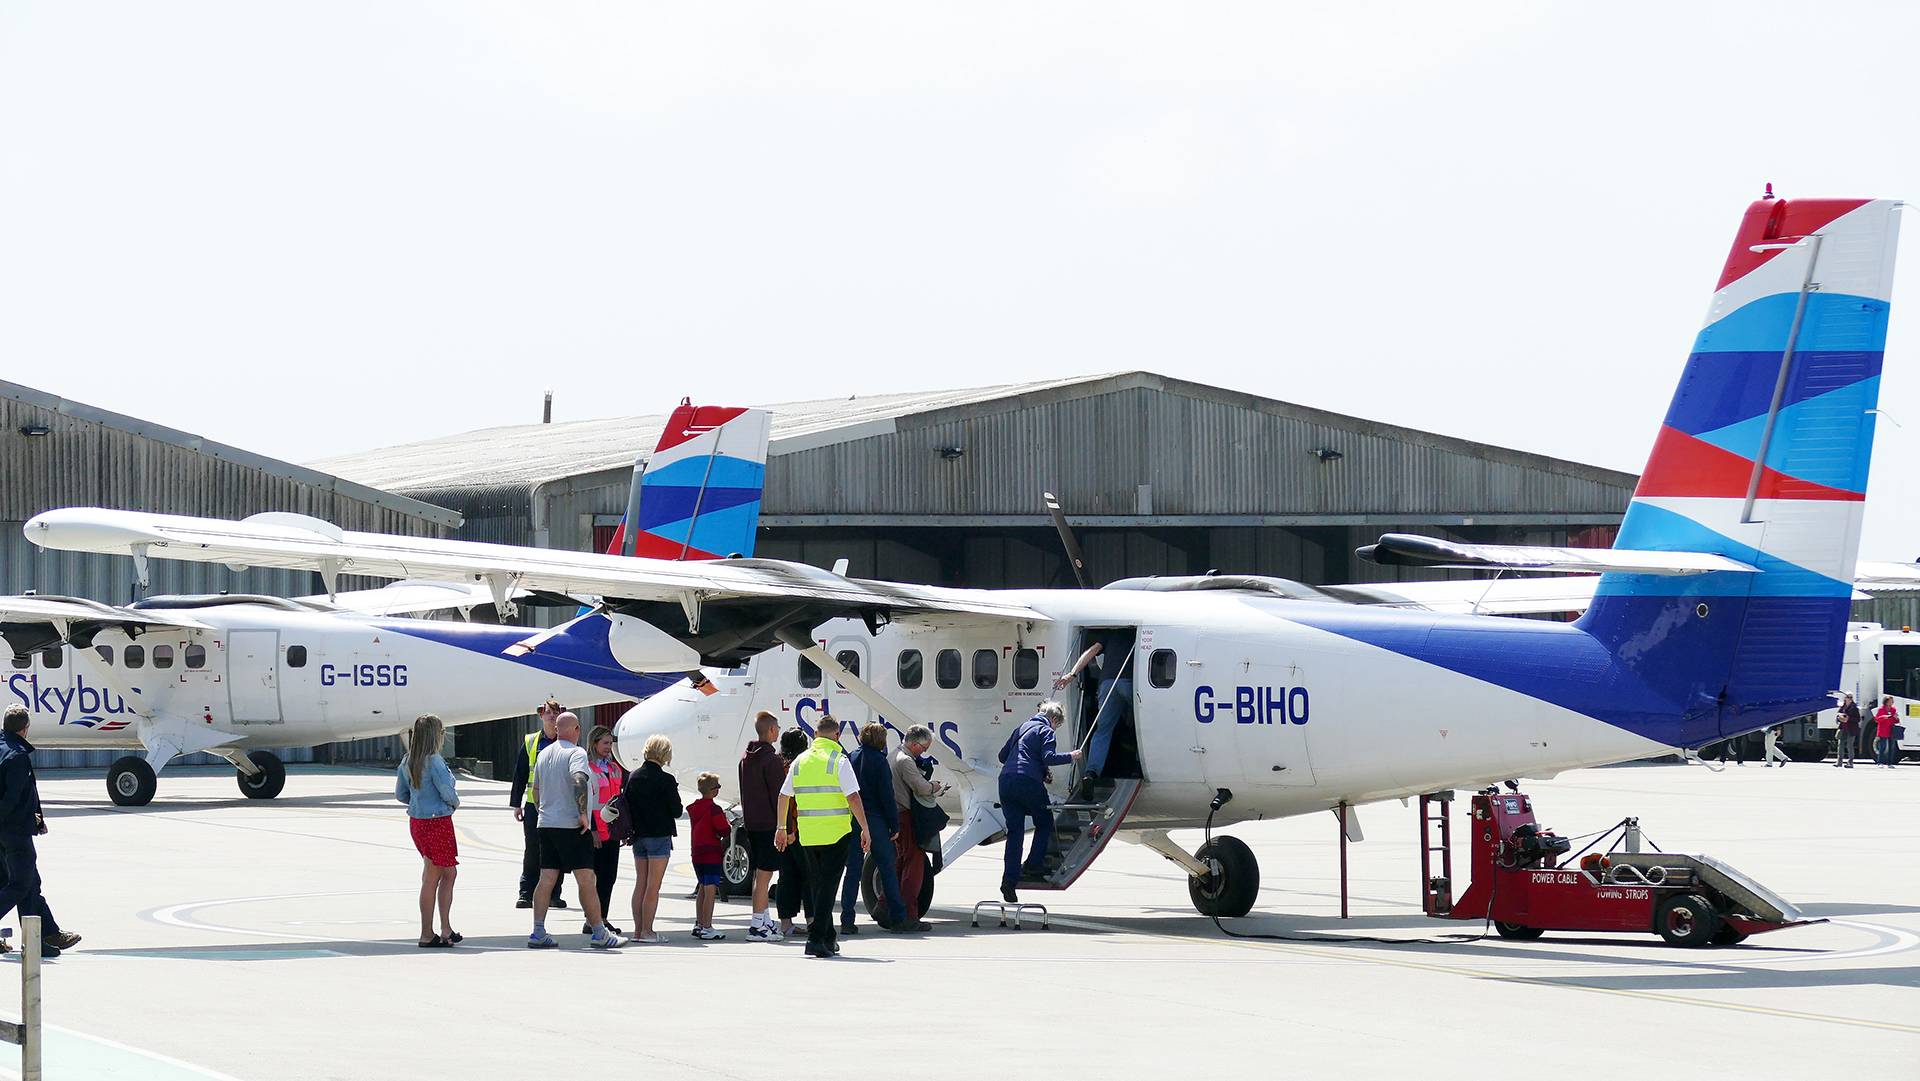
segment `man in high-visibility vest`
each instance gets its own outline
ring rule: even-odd
[[[538,754],[556,740],[555,721],[564,708],[555,700],[550,699],[536,709],[541,729],[524,737],[520,755],[516,759],[510,794],[510,802],[515,819],[522,823],[524,848],[522,873],[519,882],[516,909],[533,909],[533,890],[540,876],[538,833],[538,809],[531,783]],[[556,880],[549,906],[560,909],[567,908]]]
[[[857,779],[837,739],[840,726],[831,716],[823,715],[815,725],[815,739],[807,751],[795,759],[777,798],[775,848],[783,852],[789,844],[798,843],[806,863],[808,887],[812,894],[806,953],[812,957],[829,958],[839,953],[834,925],[834,900],[847,859],[854,820],[866,820]],[[796,837],[785,830],[790,803],[795,810]],[[863,851],[871,844],[864,829],[859,836]]]

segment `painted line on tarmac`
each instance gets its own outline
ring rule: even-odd
[[[193,918],[190,914],[203,909],[240,904],[332,898],[403,894],[417,896],[418,890],[409,889],[346,891],[225,898],[188,902],[145,911],[139,914],[142,919],[188,930],[207,931],[258,938],[294,939],[314,943],[347,943],[390,946],[398,946],[408,942],[406,938],[363,938],[312,935],[299,932],[234,927]],[[458,949],[474,952],[509,952],[509,947],[463,944]]]
[[[1411,960],[1366,950],[1340,951],[1315,946],[1266,942],[1159,931],[1136,931],[1113,925],[1072,917],[1050,916],[1053,923],[1076,928],[1126,936],[1142,935],[1169,940],[1213,943],[1352,962],[1357,961],[1500,982],[1549,987],[1798,1020],[1905,1033],[1920,1033],[1920,1025],[1910,1025],[1698,998],[1661,992],[1595,986],[1578,982],[1578,977],[1552,977],[1524,976]],[[1893,932],[1893,928],[1848,923]]]
[[[232,1075],[113,1040],[43,1023],[43,1063],[46,1075],[52,1077],[86,1078],[90,1081],[241,1081]],[[0,1077],[19,1078],[21,1074],[15,1065],[0,1062]]]

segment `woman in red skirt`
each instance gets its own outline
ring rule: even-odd
[[[439,751],[444,735],[444,723],[436,716],[428,713],[417,718],[407,738],[408,754],[399,765],[395,799],[407,804],[412,839],[423,860],[419,908],[421,920],[420,948],[447,948],[464,939],[451,929],[450,918],[452,894],[457,872],[457,844],[451,816],[460,803],[451,771]],[[433,932],[433,915],[437,900],[441,933]]]

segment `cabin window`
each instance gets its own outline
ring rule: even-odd
[[[197,643],[187,644],[183,651],[183,659],[186,668],[198,670],[204,668],[206,663],[206,652],[205,647]]]
[[[308,650],[304,645],[292,645],[287,648],[286,655],[286,665],[291,668],[301,668],[307,664]]]
[[[923,658],[920,650],[902,650],[897,659],[897,678],[898,686],[903,689],[916,689],[921,686],[923,678]]]
[[[836,661],[854,677],[858,678],[861,674],[860,656],[858,652],[853,650],[842,650],[835,654]]]
[[[820,669],[815,663],[802,654],[798,659],[798,679],[801,687],[810,689],[819,687],[822,682],[822,674]]]
[[[1167,649],[1158,649],[1151,653],[1149,661],[1149,683],[1156,688],[1167,688],[1174,685],[1177,674],[1177,657],[1174,651]]]
[[[114,652],[112,647],[108,645],[95,645],[95,651],[101,661],[108,665],[112,665],[114,660]]]
[[[972,680],[975,687],[981,689],[991,689],[997,685],[999,676],[999,651],[990,649],[981,649],[974,652],[972,660]]]
[[[937,686],[944,689],[956,688],[961,681],[962,663],[959,651],[952,649],[942,649],[936,655],[936,664],[935,677]]]
[[[32,663],[31,654],[14,654],[12,657],[12,664],[15,669],[25,669],[30,667]]]
[[[144,646],[136,644],[130,644],[123,649],[123,661],[126,668],[133,669],[144,668],[146,660],[146,650]]]
[[[52,646],[42,651],[41,662],[45,669],[60,669],[64,662],[64,648],[59,646]]]
[[[172,667],[174,662],[174,651],[171,645],[159,644],[152,647],[152,661],[154,669],[168,669]]]
[[[1013,667],[1012,676],[1015,687],[1019,689],[1032,689],[1038,685],[1040,668],[1038,651],[1030,648],[1022,648],[1015,651],[1013,658]]]

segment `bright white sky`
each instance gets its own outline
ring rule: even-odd
[[[1139,368],[1633,471],[1643,462],[1742,209],[1771,180],[1781,194],[1920,197],[1918,6],[1792,3],[1438,4],[819,4],[12,2],[0,15],[0,372],[29,385],[295,461],[484,426],[533,421],[549,387],[560,418],[657,412],[682,394],[756,402],[970,385]],[[1919,386],[1911,313],[1920,288],[1911,227],[1889,353],[1879,440],[1865,556],[1920,557]]]

